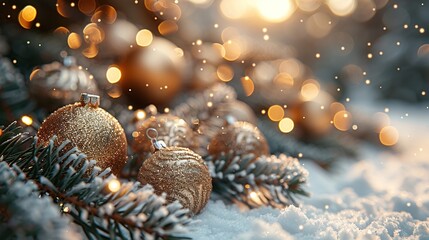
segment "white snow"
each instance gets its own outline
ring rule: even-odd
[[[379,149],[369,146],[362,147],[359,161],[346,161],[333,172],[327,172],[311,162],[303,162],[310,173],[308,188],[312,195],[310,198],[302,198],[300,208],[292,206],[283,209],[274,209],[267,207],[250,210],[240,210],[236,205],[226,205],[219,201],[211,201],[201,214],[194,218],[198,221],[193,226],[190,235],[193,239],[221,240],[226,239],[357,239],[429,239],[429,138],[425,135],[429,134],[429,110],[422,106],[412,108],[399,106],[391,108],[391,114],[392,125],[398,128],[400,135],[399,151],[394,152],[386,149]]]

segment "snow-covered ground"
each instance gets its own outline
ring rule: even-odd
[[[191,237],[195,239],[211,239],[215,240],[226,239],[383,239],[429,239],[429,136],[429,110],[423,106],[411,107],[395,105],[391,108],[390,114],[393,125],[398,128],[400,135],[400,141],[398,145],[399,152],[388,151],[371,147],[362,147],[360,160],[355,162],[347,161],[333,172],[328,173],[309,161],[304,163],[310,173],[308,188],[312,195],[310,198],[302,199],[300,208],[292,206],[284,209],[263,208],[244,211],[233,205],[227,205],[218,201],[211,201],[202,213],[196,217],[197,223],[193,225]]]

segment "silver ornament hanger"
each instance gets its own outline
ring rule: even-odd
[[[154,128],[148,128],[146,131],[146,136],[151,140],[152,144],[155,149],[155,151],[166,148],[167,146],[165,142],[161,140],[157,140],[158,134],[157,130]]]
[[[97,108],[100,104],[100,97],[97,95],[90,94],[86,93],[81,93],[81,97],[80,99],[81,103],[87,106],[89,106]]]

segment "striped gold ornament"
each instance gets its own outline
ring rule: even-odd
[[[195,214],[199,213],[209,200],[212,188],[212,181],[207,167],[201,157],[188,148],[176,147],[161,148],[157,151],[143,163],[142,167],[139,173],[138,179],[144,184],[150,184],[154,187],[156,194],[167,193],[167,200],[170,202],[177,200],[185,207]]]

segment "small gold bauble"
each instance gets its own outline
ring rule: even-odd
[[[88,159],[93,159],[97,160],[97,165],[103,169],[110,167],[113,173],[118,176],[127,161],[127,143],[125,134],[123,129],[117,120],[111,115],[103,109],[98,107],[98,98],[94,101],[94,98],[88,98],[74,104],[67,105],[57,110],[45,119],[38,131],[37,136],[42,144],[48,145],[50,139],[55,135],[57,136],[55,143],[57,146],[66,140],[70,140],[73,146],[75,146],[81,151],[87,155]],[[91,97],[97,97],[99,96],[89,95]]]
[[[263,135],[256,126],[247,122],[238,121],[230,125],[224,129],[218,132],[218,134],[213,138],[208,147],[208,153],[214,155],[218,155],[222,153],[222,152],[226,153],[232,150],[237,154],[248,154],[253,153],[257,157],[263,155],[269,155],[269,149],[267,141]]]
[[[167,200],[170,202],[177,200],[185,207],[195,214],[199,213],[203,207],[207,204],[212,190],[212,181],[207,167],[200,156],[188,148],[176,147],[167,147],[157,151],[143,163],[142,167],[137,178],[144,184],[151,184],[154,188],[157,194],[167,193]]]
[[[184,147],[192,149],[195,149],[196,145],[194,138],[192,129],[188,125],[184,120],[180,118],[173,115],[167,114],[159,114],[161,115],[152,116],[145,120],[138,126],[137,131],[133,134],[134,138],[132,145],[134,151],[139,154],[145,154],[153,152],[152,142],[146,134],[146,132],[150,127],[156,130],[158,135],[157,139],[165,142],[167,146],[175,146]]]

